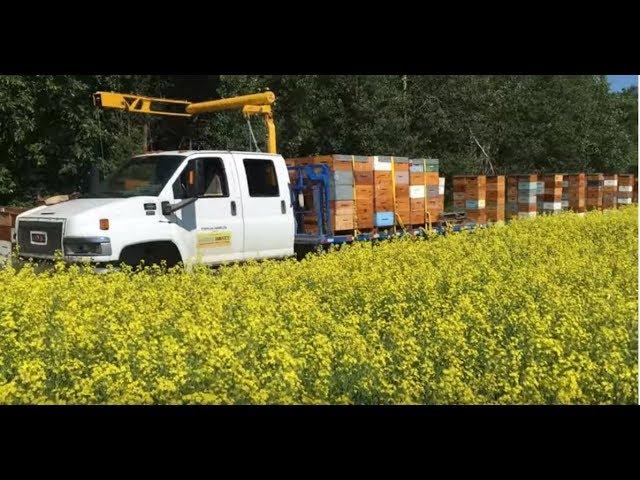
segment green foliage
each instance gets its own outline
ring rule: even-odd
[[[617,210],[588,213],[584,218],[570,213],[514,221],[509,225],[428,240],[408,239],[344,247],[328,254],[308,256],[305,260],[269,261],[228,266],[216,271],[200,265],[188,272],[177,268],[167,273],[153,267],[136,274],[129,269],[94,275],[89,269],[59,263],[54,271],[38,274],[30,265],[18,271],[10,266],[0,269],[0,403],[203,403],[226,404],[636,404],[638,399],[638,306],[637,205]]]
[[[247,150],[251,146],[245,120],[236,112],[202,115],[191,120],[136,116],[114,111],[97,112],[91,103],[90,94],[98,90],[113,90],[197,101],[253,92],[267,88],[278,94],[275,108],[279,151],[287,157],[327,153],[382,154],[440,158],[443,174],[486,172],[490,163],[498,173],[531,172],[628,171],[637,165],[637,103],[635,89],[617,93],[610,92],[604,76],[472,76],[330,75],[108,76],[0,76],[0,203],[33,200],[36,194],[67,193],[81,187],[92,164],[107,172],[131,155],[143,151],[142,124],[149,124],[151,149],[199,148]],[[260,149],[266,150],[264,124],[254,117],[252,124]]]

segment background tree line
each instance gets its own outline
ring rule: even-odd
[[[637,94],[635,88],[616,93],[610,91],[605,76],[518,76],[296,75],[135,76],[131,75],[61,76],[0,76],[0,204],[30,203],[39,195],[66,193],[86,187],[92,165],[106,174],[132,155],[144,151],[143,124],[147,124],[150,149],[200,148],[249,150],[249,134],[244,118],[237,112],[209,114],[189,119],[143,116],[114,111],[99,111],[92,105],[91,94],[97,90],[115,91],[198,101],[271,89],[278,95],[275,107],[279,150],[285,157],[332,153],[440,158],[443,174],[471,173],[566,172],[633,172],[637,170]],[[255,119],[252,124],[260,149],[265,149],[263,124]]]

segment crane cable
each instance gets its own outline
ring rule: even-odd
[[[251,142],[252,140],[255,147],[257,152],[261,152],[261,151],[258,145],[255,137],[253,132],[249,116],[245,114],[245,119],[246,119],[249,132],[250,135],[249,140],[249,149],[251,149]]]

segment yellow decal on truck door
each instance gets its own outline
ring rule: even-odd
[[[205,232],[199,232],[197,235],[197,248],[199,249],[222,248],[231,246],[231,237],[232,235],[230,231],[209,231]]]

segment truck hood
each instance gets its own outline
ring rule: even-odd
[[[41,206],[22,214],[21,217],[54,218],[93,217],[104,214],[130,216],[132,212],[143,211],[143,207],[144,203],[158,203],[158,197],[131,197],[129,198],[98,198],[76,199],[49,206]]]
[[[92,198],[90,199],[76,199],[49,206],[37,211],[37,215],[46,215],[54,218],[59,217],[70,217],[79,214],[86,214],[93,210],[102,209],[107,206],[112,207],[121,205],[118,204],[126,203],[129,199],[127,198],[123,199],[105,198],[107,199]]]

